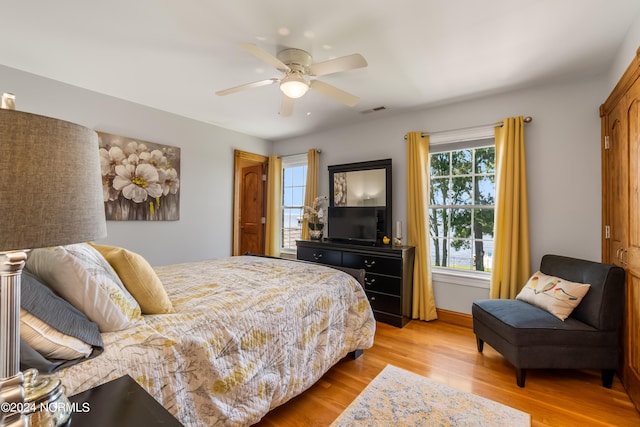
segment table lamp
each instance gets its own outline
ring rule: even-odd
[[[106,229],[100,169],[98,138],[95,131],[66,121],[13,110],[14,106],[12,95],[5,103],[6,93],[0,111],[0,402],[4,402],[0,420],[0,426],[15,426],[28,425],[30,419],[17,409],[25,407],[25,391],[24,376],[20,369],[20,303],[21,275],[29,249],[84,242],[105,237]]]

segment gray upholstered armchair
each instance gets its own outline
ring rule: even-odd
[[[563,321],[549,312],[523,301],[514,299],[479,300],[472,304],[473,330],[476,335],[478,351],[482,352],[485,341],[505,357],[515,367],[517,384],[524,388],[526,369],[600,369],[602,373],[602,385],[610,389],[621,354],[621,334],[625,292],[625,273],[622,268],[606,264],[554,255],[545,255],[542,260],[540,270],[544,274],[559,277],[569,281],[590,284],[590,289],[568,318]]]

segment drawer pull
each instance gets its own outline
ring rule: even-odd
[[[323,256],[323,254],[322,253],[318,254],[314,253],[313,256],[314,259],[317,260],[321,259]]]
[[[375,260],[371,261],[369,261],[365,259],[364,262],[365,266],[369,268],[371,268],[374,264],[375,266]]]
[[[371,296],[370,299],[371,301],[375,301],[375,296]]]
[[[376,281],[376,279],[375,278],[369,279],[365,278],[365,282],[367,285],[371,285],[375,283]]]

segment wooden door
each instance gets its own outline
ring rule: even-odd
[[[624,268],[622,253],[627,246],[629,217],[628,195],[629,181],[629,148],[624,118],[625,107],[624,102],[619,102],[608,117],[608,147],[605,152],[608,187],[607,193],[609,209],[608,219],[609,235],[608,263],[609,262]]]
[[[264,225],[266,194],[266,174],[268,162],[268,157],[236,150],[235,154],[234,177],[233,245],[232,250],[232,255],[241,255],[248,252],[264,254],[264,245],[265,223]]]
[[[640,411],[640,49],[631,64],[601,108],[604,146],[603,157],[603,223],[604,227],[603,242],[603,261],[615,264],[624,268],[626,273],[626,302],[625,300],[622,363],[620,371],[623,384],[636,408]]]
[[[240,254],[248,252],[264,254],[263,238],[264,236],[263,229],[264,225],[261,220],[264,218],[263,211],[263,166],[260,164],[251,166],[244,167],[241,172],[240,218],[239,216],[240,232]]]
[[[627,246],[622,252],[622,261],[627,271],[627,296],[626,319],[623,383],[636,407],[640,410],[640,80],[636,80],[636,82],[627,93],[624,104],[626,108],[625,127],[629,150],[628,200],[629,220]]]

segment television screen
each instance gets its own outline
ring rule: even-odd
[[[376,207],[328,207],[328,238],[339,240],[348,240],[368,242],[375,242],[377,237],[377,228],[378,220]]]

